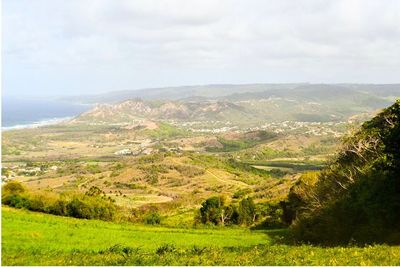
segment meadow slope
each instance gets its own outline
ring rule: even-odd
[[[328,248],[316,247],[307,245],[293,246],[281,244],[277,241],[284,231],[280,230],[270,231],[254,231],[238,228],[213,228],[207,229],[171,228],[122,223],[113,223],[94,220],[81,220],[72,218],[60,217],[2,207],[2,265],[400,265],[400,246],[395,246],[341,247]]]

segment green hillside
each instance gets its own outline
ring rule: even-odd
[[[232,101],[242,99],[256,99],[260,97],[266,97],[273,96],[286,97],[301,96],[307,98],[323,98],[330,97],[331,94],[342,95],[341,89],[337,92],[338,87],[350,94],[360,92],[367,93],[375,96],[388,97],[399,96],[400,88],[400,84],[321,84],[299,83],[268,84],[259,83],[257,84],[213,84],[156,88],[152,88],[133,90],[118,91],[94,95],[79,96],[62,98],[67,101],[86,103],[113,103],[120,102],[125,100],[138,98],[146,100],[187,100],[228,99]]]
[[[361,128],[345,139],[335,158],[328,167],[324,169],[318,177],[305,177],[292,188],[289,197],[289,202],[285,204],[286,210],[286,218],[289,222],[294,219],[291,231],[299,240],[325,244],[372,243],[380,242],[400,244],[400,181],[399,177],[400,167],[400,99],[395,104],[385,109],[374,118],[364,123]]]
[[[75,122],[118,123],[127,123],[139,118],[144,118],[158,120],[191,121],[215,121],[228,122],[233,125],[240,126],[254,126],[267,122],[279,122],[290,121],[313,122],[347,121],[351,116],[374,112],[391,104],[393,100],[400,96],[400,86],[395,84],[391,85],[320,84],[259,84],[257,85],[216,85],[164,88],[144,90],[116,92],[109,94],[79,98],[79,101],[91,103],[104,103],[78,117]],[[73,97],[68,101],[74,101]]]
[[[292,246],[276,243],[282,231],[253,231],[232,228],[188,229],[168,228],[117,223],[112,223],[94,220],[82,220],[30,212],[2,207],[2,265],[400,265],[400,247],[376,246],[361,248],[353,247],[323,248],[304,245],[300,246]]]

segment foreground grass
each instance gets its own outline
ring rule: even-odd
[[[2,207],[2,265],[400,265],[400,247],[378,246],[373,246],[362,248],[325,248],[309,246],[293,246],[273,244],[272,238],[277,232],[269,231],[251,231],[240,229],[179,229],[126,224],[121,224],[92,220],[81,220],[24,211]]]

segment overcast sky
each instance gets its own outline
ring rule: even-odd
[[[117,90],[183,85],[219,83],[334,82],[393,83],[400,82],[400,1],[378,0],[287,1],[247,0],[237,1],[197,0],[164,1],[138,0],[2,0],[2,76],[3,93],[7,95],[70,95],[96,93]]]

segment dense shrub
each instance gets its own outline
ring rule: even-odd
[[[288,226],[283,222],[282,218],[282,215],[283,211],[281,206],[280,203],[270,202],[266,203],[260,203],[255,207],[256,209],[256,215],[255,213],[256,222],[261,221],[259,223],[254,225],[252,229],[270,229],[285,228]]]
[[[115,217],[117,209],[115,205],[109,200],[104,197],[100,196],[100,192],[95,188],[91,188],[86,195],[82,194],[76,194],[71,196],[67,195],[60,195],[49,192],[32,192],[28,191],[18,182],[13,181],[5,184],[2,188],[2,203],[16,208],[20,208],[63,216],[68,216],[72,217],[90,219],[113,220]]]
[[[13,195],[20,194],[24,192],[25,192],[25,188],[22,185],[22,184],[16,181],[8,181],[2,188],[2,194],[3,196],[8,195]]]
[[[144,223],[152,225],[160,224],[161,220],[161,217],[159,213],[157,212],[152,212],[147,215],[146,215],[144,219]]]
[[[238,222],[239,224],[250,225],[255,222],[256,217],[256,208],[252,198],[248,197],[240,201],[238,209]]]
[[[2,204],[3,204],[19,208],[24,208],[28,209],[30,207],[30,203],[28,199],[25,195],[25,193],[26,189],[19,182],[15,181],[11,181],[2,186]]]
[[[222,223],[223,217],[222,218],[223,212],[224,202],[225,202],[224,198],[215,196],[208,199],[203,202],[201,207],[200,210],[200,216],[201,222],[205,224],[207,223],[218,224]]]
[[[249,197],[241,200],[238,206],[232,203],[228,205],[224,196],[215,196],[210,198],[209,198],[203,202],[198,214],[199,218],[198,217],[199,222],[204,224],[225,225],[230,225],[234,224],[245,225],[247,226],[252,224],[256,221],[257,215],[256,211],[256,207],[251,197]]]
[[[171,244],[164,244],[160,246],[156,249],[156,254],[160,256],[165,254],[167,253],[171,253],[175,251],[176,249],[175,245]]]
[[[310,194],[314,191],[312,190],[315,186],[318,180],[319,172],[307,172],[302,174],[295,184],[290,190],[288,196],[288,201],[282,201],[280,204],[283,210],[282,219],[287,225],[290,225],[296,217],[298,213],[303,212],[302,207],[306,205],[307,201],[308,203],[312,197]]]
[[[30,202],[28,198],[22,195],[9,195],[7,196],[3,196],[2,198],[2,202],[3,204],[18,208],[21,208],[30,209]]]
[[[49,213],[51,214],[63,216],[66,216],[68,213],[67,207],[68,203],[67,201],[62,199],[58,199],[50,206],[49,207]]]
[[[315,183],[308,183],[300,182],[292,188],[288,201],[285,205],[285,220],[292,221],[291,232],[296,239],[302,241],[332,245],[352,243],[370,243],[383,242],[400,244],[400,182],[399,178],[400,168],[400,99],[395,104],[384,110],[371,120],[364,123],[360,129],[344,139],[341,148],[328,167],[323,170]]]
[[[68,216],[79,218],[92,219],[111,220],[114,218],[116,210],[115,206],[110,202],[104,199],[85,196],[76,196],[66,205]]]

